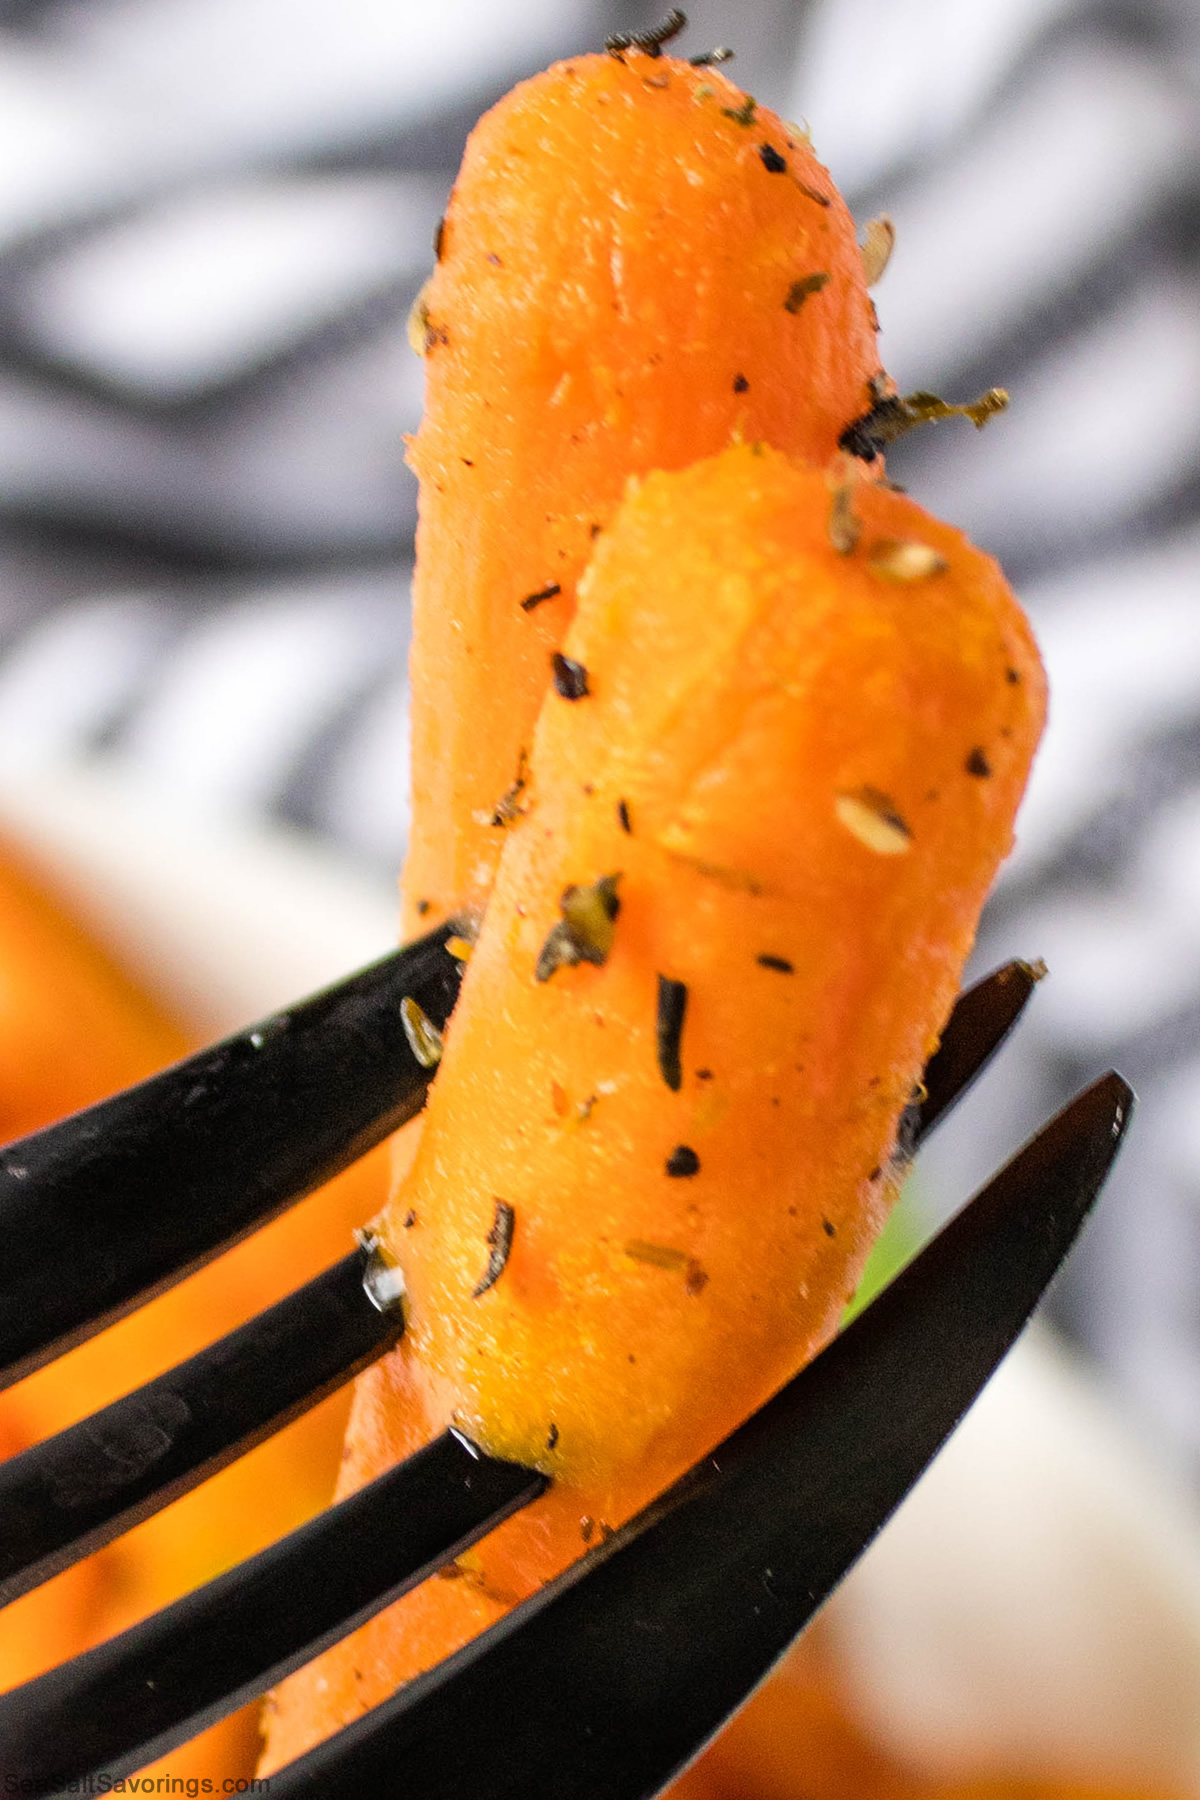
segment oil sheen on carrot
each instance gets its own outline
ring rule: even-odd
[[[564,652],[587,674],[583,698],[548,692],[533,741],[526,810],[511,830],[433,1091],[418,1155],[379,1227],[410,1288],[409,1327],[399,1349],[360,1381],[341,1484],[347,1492],[453,1420],[492,1451],[538,1465],[555,1478],[547,1497],[287,1684],[277,1696],[268,1770],[356,1714],[498,1616],[673,1479],[793,1373],[832,1333],[887,1207],[898,1123],[951,1005],[985,894],[1004,854],[1044,716],[1044,682],[1032,636],[995,563],[901,494],[864,484],[853,497],[856,548],[833,547],[827,475],[760,446],[738,446],[684,471],[652,474],[631,492],[589,566]],[[545,946],[562,921],[592,918],[579,891],[620,899],[605,960],[547,969]],[[677,1081],[662,1035],[662,980],[686,989]]]
[[[868,381],[878,370],[874,321],[851,216],[801,130],[756,104],[716,70],[636,53],[577,57],[518,86],[474,128],[438,240],[439,261],[413,315],[414,341],[426,358],[426,412],[410,453],[420,484],[412,666],[412,834],[403,884],[408,934],[487,898],[507,820],[523,804],[522,763],[542,699],[548,654],[560,646],[573,614],[577,580],[630,475],[685,466],[744,437],[820,462],[833,453],[840,431],[869,405]]]

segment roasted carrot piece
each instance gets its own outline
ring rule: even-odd
[[[335,1396],[210,1482],[119,1541],[19,1600],[0,1618],[0,1688],[9,1688],[103,1639],[302,1522],[325,1503],[336,1472],[349,1396]],[[48,881],[7,846],[0,854],[0,1142],[25,1134],[154,1072],[192,1048],[188,1032],[134,983],[51,892]],[[0,1396],[0,1456],[13,1455],[149,1379],[317,1273],[346,1252],[352,1227],[377,1207],[387,1188],[387,1151],[381,1148],[294,1210],[180,1286]],[[172,1776],[249,1776],[257,1753],[256,1707],[222,1723],[167,1759]]]
[[[869,404],[868,382],[878,369],[874,324],[852,218],[803,134],[751,100],[718,72],[631,50],[624,56],[579,56],[517,87],[476,125],[438,238],[439,262],[414,314],[415,341],[426,357],[426,411],[410,455],[421,482],[412,657],[413,821],[404,888],[409,933],[486,898],[508,824],[524,805],[523,761],[542,700],[549,654],[560,647],[574,610],[576,582],[630,475],[685,466],[742,436],[821,463],[834,451],[840,431]]]
[[[533,741],[526,813],[510,834],[429,1105],[417,1159],[379,1225],[408,1282],[410,1322],[400,1349],[359,1383],[342,1489],[356,1485],[452,1419],[491,1450],[544,1467],[556,1480],[547,1497],[281,1690],[267,1768],[290,1757],[461,1641],[631,1513],[771,1393],[834,1331],[894,1185],[898,1122],[948,1012],[988,886],[1005,852],[1044,713],[1044,680],[1028,628],[996,565],[905,497],[872,484],[838,497],[833,535],[827,473],[745,445],[685,470],[646,477],[598,544],[563,651],[577,677],[548,694]]]

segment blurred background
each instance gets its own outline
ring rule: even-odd
[[[84,899],[95,871],[159,865],[195,902],[218,910],[254,884],[228,845],[323,846],[322,880],[302,904],[345,912],[347,955],[387,943],[405,838],[407,594],[416,487],[402,459],[422,403],[405,314],[431,263],[431,242],[468,128],[519,77],[659,10],[599,0],[0,0],[0,826],[72,869]],[[954,400],[1002,384],[1012,411],[978,438],[959,422],[905,440],[890,460],[921,502],[963,526],[1005,565],[1032,614],[1051,670],[1053,721],[1022,824],[1020,850],[988,912],[977,961],[1044,956],[1052,970],[1016,1042],[923,1164],[923,1204],[952,1205],[1075,1085],[1116,1063],[1141,1092],[1142,1113],[1100,1215],[1053,1302],[1058,1324],[1104,1368],[1129,1417],[1192,1480],[1200,1483],[1200,13],[1191,0],[693,0],[687,53],[729,42],[732,75],[763,101],[810,126],[861,222],[883,210],[899,233],[877,297],[885,361],[901,388],[931,387]],[[213,878],[197,902],[186,845],[214,845]]]

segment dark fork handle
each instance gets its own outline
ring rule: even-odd
[[[14,1382],[188,1274],[353,1162],[421,1109],[432,1071],[413,1054],[399,1007],[410,996],[440,1031],[457,999],[462,964],[444,948],[456,929],[450,924],[350,978],[89,1110],[8,1146],[0,1156],[0,1387]]]

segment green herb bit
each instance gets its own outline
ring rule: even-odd
[[[741,108],[722,108],[723,115],[742,127],[748,127],[753,123],[757,104],[755,98],[747,95]]]
[[[573,966],[585,961],[600,967],[606,962],[615,937],[615,922],[621,908],[617,889],[621,876],[618,871],[586,886],[571,885],[563,891],[560,902],[562,917],[552,928],[543,945],[535,970],[536,980],[546,982],[560,967]]]
[[[784,301],[784,307],[790,314],[798,313],[808,297],[821,291],[829,284],[830,276],[827,271],[817,271],[798,279],[791,284]]]

